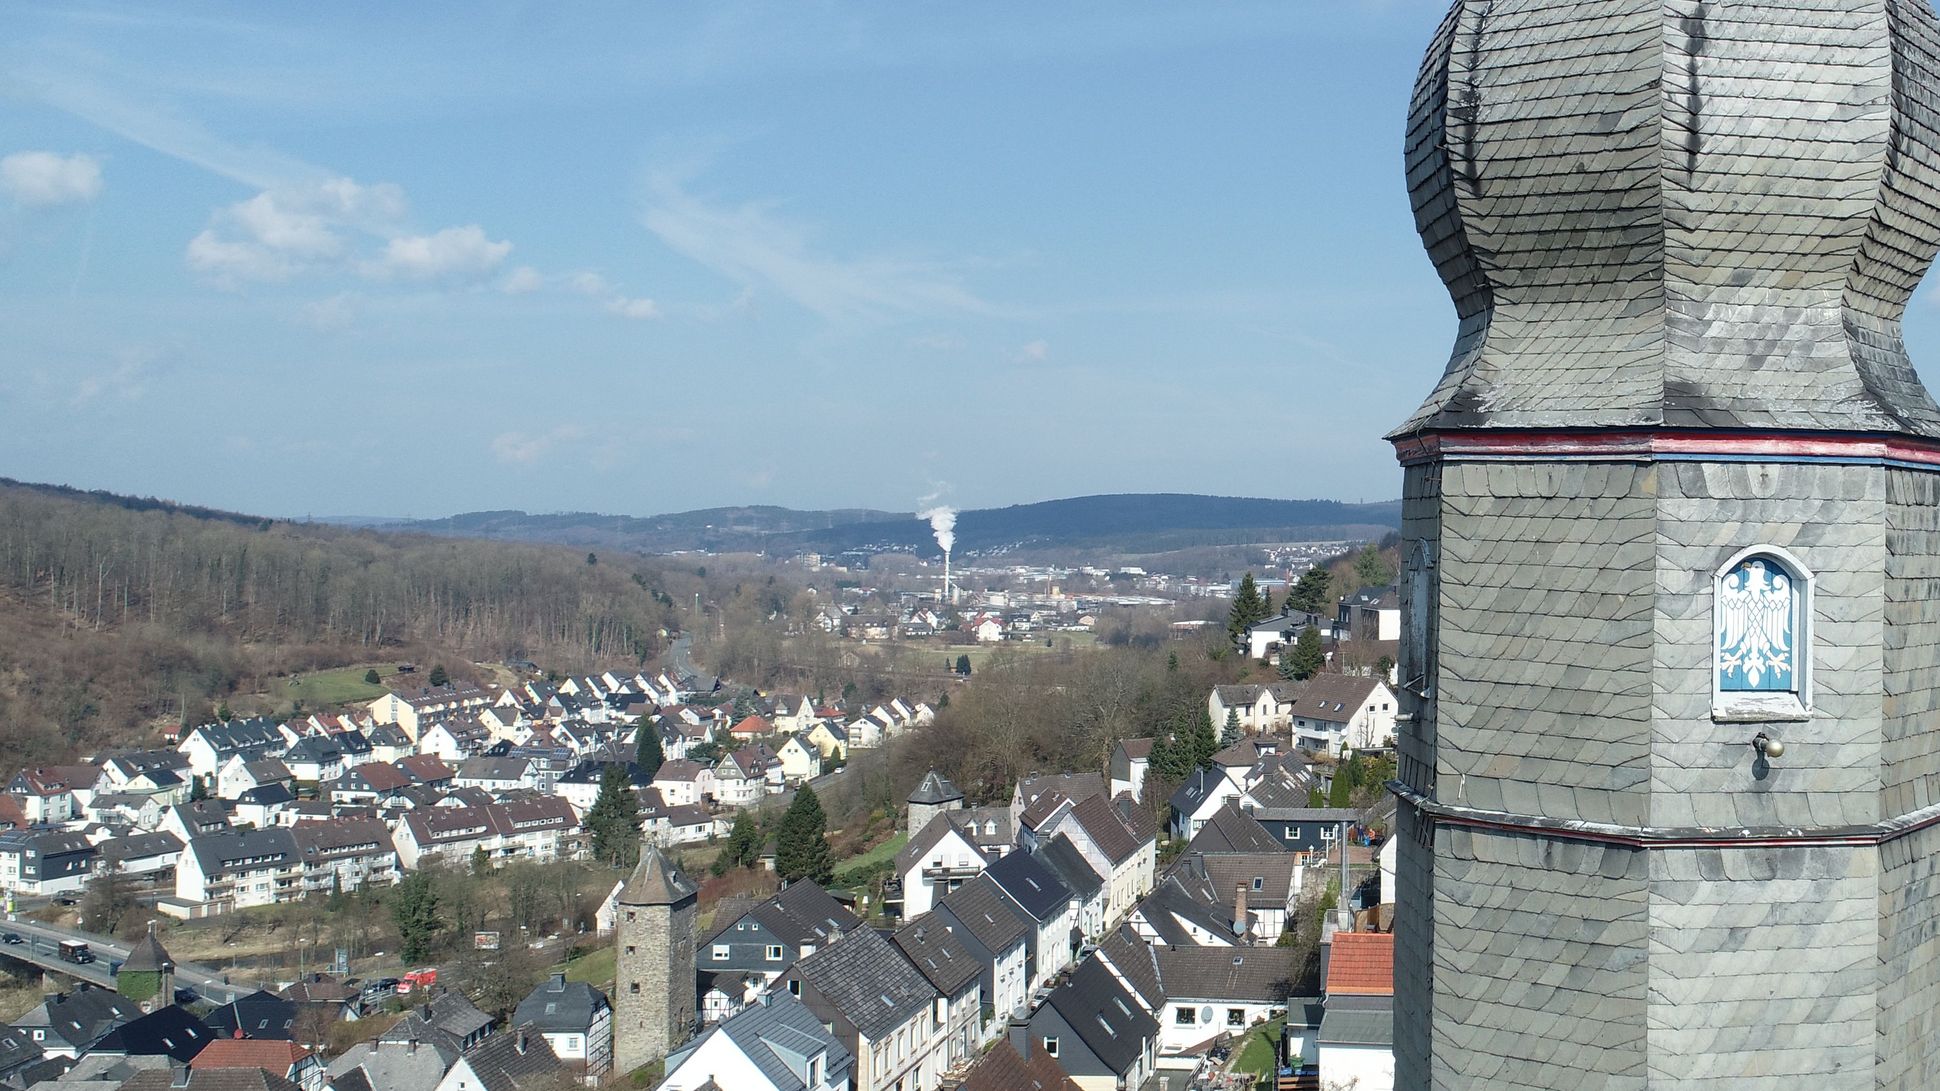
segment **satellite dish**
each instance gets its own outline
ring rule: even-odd
[[[1203,1006],[1200,1012],[1200,1019],[1202,1024],[1210,1024],[1214,1017],[1214,1009],[1210,1006]]]

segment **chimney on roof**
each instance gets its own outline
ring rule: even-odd
[[[170,1084],[171,1088],[185,1088],[189,1086],[191,1076],[189,1066],[183,1062],[171,1062]]]
[[[1247,885],[1242,882],[1236,884],[1234,910],[1233,931],[1235,935],[1242,935],[1247,931],[1249,918],[1247,898]]]
[[[515,1049],[518,1054],[523,1055],[527,1052],[529,1045],[529,1033],[527,1027],[521,1026],[517,1033],[515,1043]]]

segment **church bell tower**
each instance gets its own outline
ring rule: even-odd
[[[1426,403],[1391,436],[1404,468],[1396,1057],[1399,1088],[1940,1088],[1940,409],[1919,382],[1900,339],[1903,310],[1940,246],[1940,24],[1923,0],[1457,0],[1430,43],[1411,102],[1405,164],[1418,229],[1460,319],[1450,362]]]

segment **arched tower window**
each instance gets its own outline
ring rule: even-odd
[[[1718,569],[1714,576],[1713,718],[1748,721],[1802,718],[1810,712],[1810,634],[1812,575],[1795,558],[1775,547],[1761,546],[1742,551]]]

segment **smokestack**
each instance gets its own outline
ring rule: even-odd
[[[1247,930],[1249,923],[1249,918],[1247,894],[1247,885],[1243,882],[1236,884],[1236,893],[1233,928],[1235,935],[1243,935]]]
[[[955,602],[952,585],[950,568],[955,536],[954,529],[957,511],[944,505],[918,512],[918,517],[929,521],[936,542],[944,554],[945,568],[943,587],[943,600],[947,605]]]

